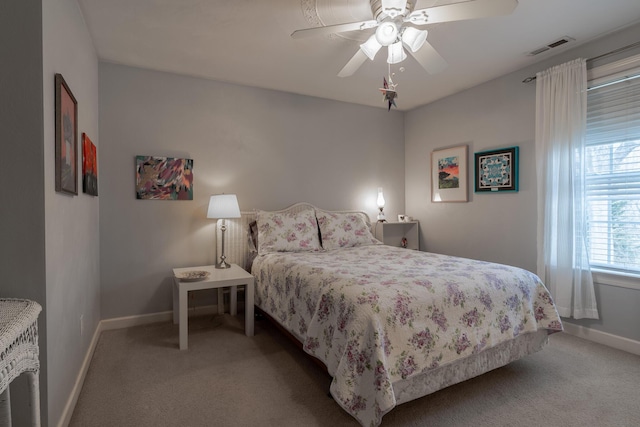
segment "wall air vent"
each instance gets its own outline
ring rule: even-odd
[[[575,41],[575,39],[567,36],[561,38],[542,47],[536,49],[526,54],[529,56],[534,56],[542,53],[552,49],[566,44],[570,42]]]

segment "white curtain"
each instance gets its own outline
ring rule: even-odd
[[[586,125],[586,109],[587,81],[586,60],[578,59],[536,74],[536,157],[538,188],[538,254],[537,273],[552,293],[559,313],[562,317],[585,318],[598,318],[592,275],[590,270],[586,243],[584,205],[584,140]]]

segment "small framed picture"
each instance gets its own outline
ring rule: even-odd
[[[77,102],[65,80],[61,74],[55,74],[55,191],[74,195],[78,195],[78,137],[77,133],[78,119],[78,111]]]
[[[518,192],[518,146],[495,150],[475,153],[475,192]]]
[[[446,149],[436,150],[431,153],[431,170],[432,202],[468,202],[468,191],[467,184],[468,180],[467,163],[467,145],[464,145]]]
[[[193,200],[193,159],[146,156],[136,156],[136,199],[159,200]]]
[[[96,147],[87,135],[83,132],[82,139],[82,150],[83,154],[82,171],[83,192],[90,195],[98,196],[97,165],[97,154]]]

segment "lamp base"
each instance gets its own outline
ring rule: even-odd
[[[220,262],[216,263],[215,268],[218,269],[227,269],[231,267],[231,264],[227,263],[226,260],[221,260]]]
[[[226,262],[226,258],[224,248],[225,250],[225,234],[226,228],[225,219],[222,219],[222,224],[220,228],[222,233],[222,242],[221,247],[222,251],[219,262],[215,265],[216,270],[217,269],[227,269],[231,267],[231,265],[230,264]]]

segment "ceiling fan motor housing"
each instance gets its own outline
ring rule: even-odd
[[[412,12],[415,5],[415,1],[407,1],[404,10],[397,12],[396,16],[391,16],[383,12],[382,0],[370,0],[370,4],[373,16],[376,21],[381,22],[388,18],[395,18],[398,16],[408,16]]]

